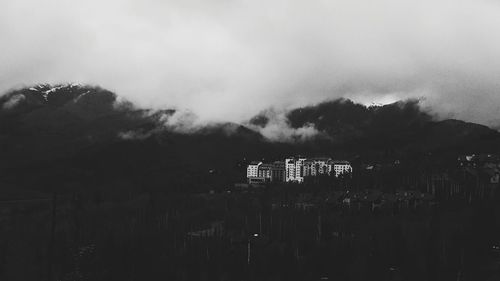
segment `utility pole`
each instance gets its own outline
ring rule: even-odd
[[[250,265],[251,254],[251,250],[250,239],[248,239],[247,250],[247,264]]]
[[[262,212],[259,212],[259,234],[262,234]]]
[[[51,224],[50,233],[50,238],[48,247],[47,272],[47,281],[51,281],[52,279],[52,271],[53,257],[55,238],[56,217],[57,197],[57,193],[55,192],[53,193],[52,204]]]
[[[321,231],[322,233],[321,224],[321,215],[319,212],[318,217],[318,222],[317,226],[318,236],[318,243],[321,243]]]

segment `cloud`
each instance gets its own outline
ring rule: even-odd
[[[298,128],[292,128],[290,125],[285,111],[278,111],[274,109],[269,109],[262,112],[256,117],[252,119],[249,123],[245,124],[247,126],[251,129],[258,132],[268,140],[272,141],[287,142],[300,142],[319,137],[326,137],[326,135],[318,131],[313,124],[307,123]]]
[[[165,129],[176,132],[181,133],[188,134],[196,132],[203,128],[204,123],[200,123],[200,120],[194,113],[184,110],[174,112],[172,115],[165,115],[160,119],[161,123]]]
[[[142,140],[146,139],[152,135],[152,132],[144,132],[129,130],[130,131],[120,132],[118,133],[118,137],[125,140]]]
[[[22,94],[16,94],[11,97],[2,105],[3,109],[11,109],[15,107],[21,102],[27,98]]]
[[[306,141],[310,139],[314,138],[320,134],[316,129],[313,124],[306,124],[305,126],[298,128],[291,128],[287,123],[283,123],[283,119],[279,119],[271,122],[266,126],[258,131],[267,139],[271,141],[290,142],[299,142]]]
[[[46,83],[77,82],[95,84],[116,92],[140,106],[156,108],[183,108],[199,117],[195,123],[226,121],[240,122],[269,107],[280,109],[312,104],[325,100],[346,97],[366,104],[387,102],[414,97],[425,99],[423,104],[442,116],[459,118],[499,127],[500,91],[500,36],[500,2],[492,0],[387,0],[288,1],[270,0],[239,1],[219,0],[208,1],[196,0],[169,1],[149,0],[134,1],[4,0],[0,12],[0,37],[2,41],[0,52],[0,91],[41,82]],[[304,128],[305,134],[313,129]]]

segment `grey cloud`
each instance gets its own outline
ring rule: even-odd
[[[16,94],[18,95],[13,95],[9,100],[2,105],[3,108],[8,110],[9,109],[16,107],[21,101],[25,100],[26,97],[25,96],[21,94]]]
[[[343,97],[366,103],[383,103],[412,97],[423,98],[425,106],[441,116],[460,118],[499,127],[500,91],[500,3],[492,0],[391,0],[373,1],[351,0],[323,1],[227,1],[223,0],[207,1],[197,0],[169,1],[147,0],[124,1],[4,0],[0,12],[0,91],[35,83],[78,82],[96,84],[116,92],[141,106],[160,108],[168,107],[183,108],[197,115],[196,122],[242,121],[268,107],[282,109]]]
[[[297,128],[292,128],[290,125],[286,116],[287,112],[271,108],[260,113],[258,117],[263,118],[264,122],[252,122],[252,120],[245,125],[249,128],[259,133],[269,141],[290,142],[300,142],[309,140],[318,137],[327,137],[327,135],[320,132],[315,128],[314,124],[310,124],[308,123],[301,127]]]

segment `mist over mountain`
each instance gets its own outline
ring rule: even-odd
[[[52,85],[44,84],[12,91],[0,97],[0,143],[3,152],[0,162],[0,180],[11,181],[17,178],[17,183],[32,187],[57,182],[61,184],[80,180],[94,182],[120,181],[139,185],[160,186],[168,179],[172,186],[184,186],[196,183],[210,185],[219,180],[229,184],[240,179],[246,162],[253,159],[276,159],[294,154],[327,155],[346,158],[361,157],[368,159],[382,156],[402,158],[427,153],[455,153],[498,150],[500,137],[498,132],[485,126],[456,120],[438,120],[421,108],[418,100],[408,100],[380,106],[365,106],[346,99],[340,99],[279,113],[272,109],[264,111],[242,124],[232,123],[197,123],[195,114],[177,109],[152,110],[140,108],[109,91],[98,87],[72,84]],[[217,178],[213,173],[224,173],[224,179]]]
[[[442,116],[499,127],[498,113],[500,100],[498,80],[500,48],[500,6],[498,1],[488,0],[436,0],[404,1],[382,0],[376,4],[350,0],[328,1],[311,1],[290,4],[282,1],[241,1],[230,3],[224,0],[140,1],[95,0],[63,2],[56,0],[37,1],[33,0],[15,1],[3,1],[0,13],[0,36],[3,40],[3,51],[0,55],[0,91],[42,81],[55,84],[70,81],[96,84],[118,93],[142,107],[160,109],[171,105],[191,110],[203,121],[242,122],[270,106],[280,109],[289,109],[344,97],[366,104],[389,103],[414,97],[423,97],[422,103]],[[36,11],[26,21],[26,10]]]
[[[353,147],[360,149],[368,147],[375,149],[382,149],[390,146],[396,149],[410,148],[417,146],[427,149],[434,149],[451,147],[459,145],[469,144],[481,139],[495,138],[498,134],[496,131],[482,125],[452,119],[440,120],[421,108],[419,100],[413,99],[380,106],[365,106],[347,99],[339,99],[312,106],[294,109],[286,113],[286,124],[293,130],[308,127],[314,128],[316,132],[316,138],[325,139],[333,145]],[[266,128],[272,121],[273,111],[265,111],[250,120],[251,125],[261,128]]]

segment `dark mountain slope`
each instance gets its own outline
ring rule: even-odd
[[[329,155],[341,158],[349,158],[355,155],[367,158],[388,157],[409,158],[430,152],[454,158],[458,153],[470,152],[496,152],[499,148],[499,133],[484,126],[455,120],[436,121],[428,114],[421,110],[417,101],[398,102],[390,105],[366,107],[348,100],[338,100],[289,111],[286,117],[291,128],[299,128],[305,125],[312,125],[321,133],[318,137],[299,142],[270,142],[257,132],[241,125],[232,123],[212,124],[193,130],[188,134],[167,129],[165,122],[176,110],[151,111],[134,107],[131,103],[118,100],[115,94],[100,88],[75,85],[40,85],[32,88],[17,90],[0,97],[0,145],[2,153],[0,160],[0,181],[31,188],[54,189],[79,184],[94,188],[126,186],[151,189],[192,189],[221,188],[244,177],[246,161],[257,159],[272,160],[295,154],[318,155]],[[249,122],[255,126],[265,127],[271,117],[261,113]]]
[[[453,120],[435,121],[431,115],[421,110],[418,101],[414,100],[399,102],[382,106],[376,106],[366,107],[348,100],[338,100],[330,102],[326,102],[318,105],[293,110],[287,115],[291,127],[298,128],[311,123],[319,130],[326,133],[338,146],[351,147],[355,150],[367,148],[376,150],[380,149],[409,150],[433,150],[446,149],[450,147],[467,150],[473,147],[479,147],[478,143],[487,143],[496,140],[500,140],[500,134],[496,131],[482,125]]]
[[[138,185],[147,185],[154,182],[153,178],[163,178],[164,174],[171,178],[181,179],[197,173],[205,173],[209,170],[232,169],[236,163],[260,147],[265,154],[273,150],[267,148],[271,146],[256,132],[237,124],[212,124],[189,133],[178,133],[167,130],[164,125],[165,119],[174,114],[175,110],[152,111],[137,108],[126,102],[119,102],[115,94],[96,87],[65,85],[50,86],[42,85],[31,88],[14,91],[0,97],[0,145],[2,149],[2,156],[0,160],[0,179],[32,187],[37,186],[61,185],[65,182],[89,181],[98,182],[115,181],[120,178],[127,182],[134,182]]]
[[[156,127],[154,117],[143,118],[145,111],[134,109],[129,103],[119,103],[115,94],[97,87],[92,87],[68,85],[59,85],[55,86],[41,85],[32,88],[14,91],[0,98],[0,135],[3,136],[1,143],[6,149],[1,162],[3,165],[49,159],[58,156],[66,157],[84,147],[97,143],[106,142],[116,139],[119,132],[142,127]]]

